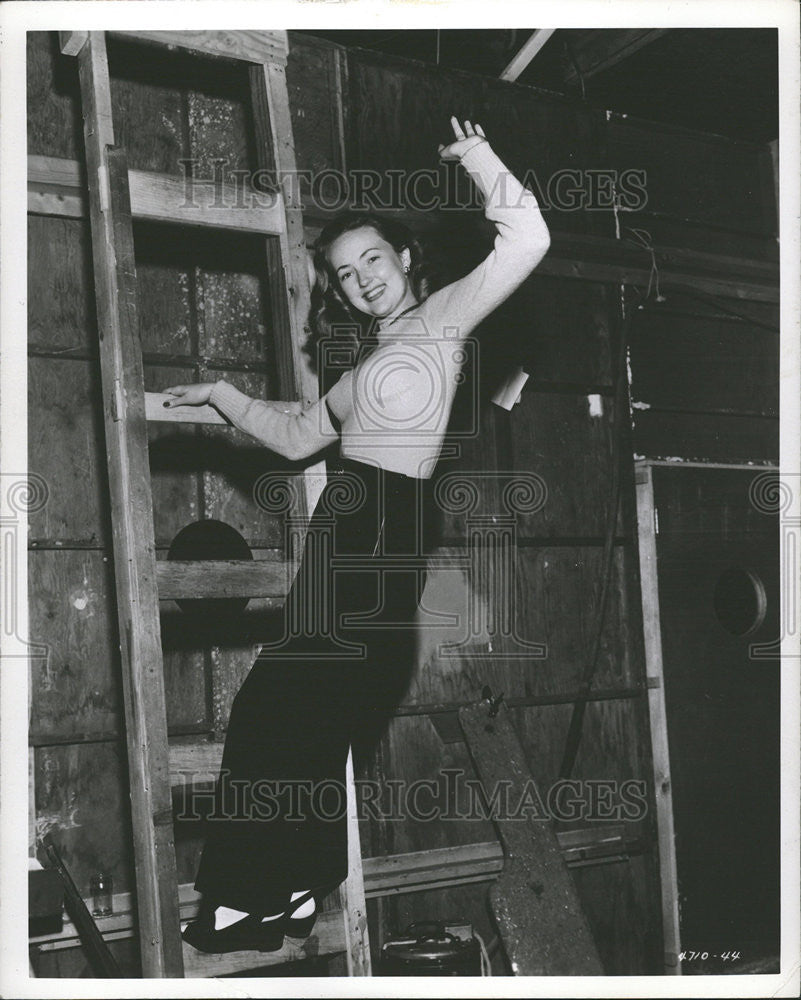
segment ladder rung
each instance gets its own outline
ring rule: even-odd
[[[216,779],[222,759],[223,743],[205,741],[195,743],[171,744],[169,748],[169,761],[171,785],[177,787]]]
[[[346,951],[343,911],[336,910],[319,913],[312,933],[306,940],[295,942],[286,938],[283,948],[275,952],[244,951],[225,954],[205,954],[184,943],[183,951],[185,976],[193,978],[221,976],[269,965],[276,965],[294,961],[334,955]]]
[[[136,218],[266,234],[279,235],[285,232],[285,213],[281,195],[241,191],[231,185],[214,186],[207,183],[191,183],[172,175],[129,170],[129,183],[132,215]]]
[[[131,210],[133,218],[280,236],[286,231],[285,212],[282,195],[239,190],[231,184],[222,184],[216,187],[198,180],[191,185],[180,176],[150,171],[128,170]],[[29,208],[35,211],[48,199],[71,199],[75,203],[66,214],[88,215],[88,203],[85,172],[78,160],[32,155],[28,159]],[[63,207],[56,212],[66,212]]]
[[[291,580],[290,564],[284,561],[258,560],[159,560],[156,565],[157,581],[159,599],[181,600],[185,599],[260,598],[264,597],[285,600]]]
[[[164,393],[145,392],[145,411],[146,419],[150,422],[175,422],[197,424],[213,424],[227,426],[233,426],[215,408],[209,405],[197,406],[184,406],[172,408],[164,408],[164,401],[176,398]]]

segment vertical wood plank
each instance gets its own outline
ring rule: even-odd
[[[47,646],[48,656],[31,661],[32,717],[28,735],[34,743],[76,740],[87,734],[116,733],[122,729],[122,708],[119,687],[119,654],[116,640],[114,586],[106,555],[100,550],[55,548],[29,552],[29,599],[31,634]]]
[[[360,841],[356,800],[352,751],[349,751],[346,767],[348,876],[343,889],[343,917],[345,926],[347,975],[352,976],[371,976],[370,949]]]
[[[53,745],[33,748],[37,839],[51,832],[63,860],[82,896],[88,899],[91,875],[102,870],[113,878],[115,892],[123,892],[133,888],[134,867],[131,855],[131,821],[126,773],[126,752],[123,741],[113,741]]]
[[[661,884],[665,974],[681,975],[679,925],[678,890],[667,722],[664,690],[657,568],[652,469],[648,464],[639,464],[636,470],[637,514],[646,664],[649,687],[648,693],[657,818]]]
[[[27,31],[26,36],[27,98],[27,153],[75,159],[81,156],[81,120],[78,90],[77,67],[71,60],[63,57],[59,48],[58,33],[50,31]]]
[[[299,198],[296,161],[285,65],[271,61],[251,68],[251,100],[254,118],[258,167],[274,172],[283,189],[286,230],[281,236],[266,239],[266,252],[271,294],[280,398],[297,399],[308,405],[319,398],[317,379],[303,348],[309,334],[310,291],[303,219]],[[299,516],[307,515],[313,510],[325,481],[321,477],[322,463],[307,468],[304,479],[305,511],[296,511]],[[287,553],[288,558],[294,558],[298,553]]]
[[[76,540],[99,545],[109,544],[105,506],[107,496],[102,424],[100,383],[97,362],[31,357],[28,362],[29,467],[45,478],[49,488],[48,503],[30,515],[30,544],[40,541],[68,543]]]
[[[114,525],[113,536],[134,841],[137,875],[137,899],[142,970],[146,978],[183,976],[167,748],[166,714],[155,566],[155,552],[142,368],[136,305],[135,263],[125,153],[115,148],[104,33],[91,32],[79,55],[91,221],[108,467]]]
[[[36,857],[36,809],[35,786],[35,753],[33,747],[29,747],[28,752],[28,853],[29,857]],[[30,710],[29,712],[29,727],[30,725]]]
[[[33,349],[91,351],[96,341],[95,320],[92,301],[90,233],[87,220],[28,215],[28,343]]]

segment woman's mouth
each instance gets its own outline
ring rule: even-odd
[[[379,298],[384,292],[386,286],[383,285],[366,293],[362,296],[369,302],[372,302]]]

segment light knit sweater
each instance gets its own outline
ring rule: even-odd
[[[484,215],[498,227],[492,252],[470,273],[435,293],[394,320],[379,323],[378,348],[339,380],[319,401],[304,410],[299,402],[260,401],[250,398],[223,380],[215,384],[209,400],[236,426],[280,454],[295,461],[312,455],[338,439],[330,414],[339,420],[342,456],[417,478],[430,478],[440,454],[465,353],[463,340],[527,278],[549,249],[549,235],[535,197],[512,176],[485,140],[468,150],[460,159],[485,199]]]

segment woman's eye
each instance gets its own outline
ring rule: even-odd
[[[368,258],[369,263],[372,263],[380,258],[377,254],[372,256]]]
[[[343,282],[352,275],[352,272],[348,271],[347,272],[343,272],[340,276],[340,281]]]

